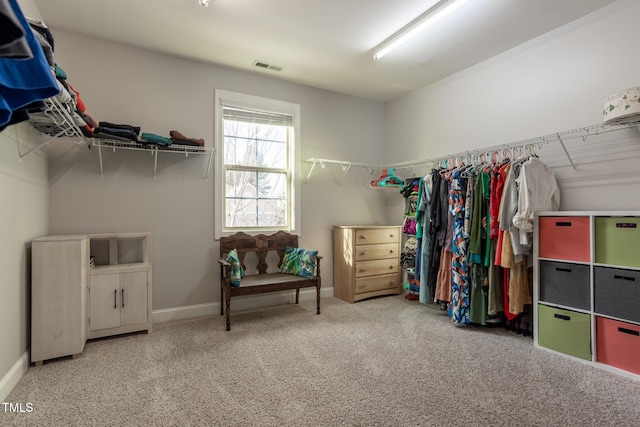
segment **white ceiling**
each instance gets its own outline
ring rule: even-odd
[[[436,0],[211,0],[208,8],[199,6],[196,0],[35,0],[45,22],[54,32],[58,29],[127,44],[188,58],[268,75],[273,77],[382,102],[390,101],[491,57],[533,38],[581,17],[617,0],[473,0],[420,35],[378,61],[372,59],[373,48],[430,7]],[[284,67],[281,72],[256,68],[253,63],[257,60]]]

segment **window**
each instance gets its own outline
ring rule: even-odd
[[[261,232],[281,230],[294,231],[300,226],[296,216],[299,212],[297,184],[295,173],[300,105],[223,91],[216,91],[215,99],[216,127],[216,237],[237,231],[252,232]]]

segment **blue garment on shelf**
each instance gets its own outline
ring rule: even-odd
[[[42,49],[35,37],[32,30],[18,5],[16,0],[8,0],[13,10],[24,30],[25,37],[32,52],[33,57],[28,59],[13,59],[0,57],[0,127],[10,121],[14,110],[18,110],[36,101],[40,101],[58,94],[60,89],[52,72],[47,62]]]
[[[172,143],[171,139],[158,135],[151,133],[147,133],[143,132],[141,135],[141,142],[145,143],[149,143],[161,145],[171,145]]]

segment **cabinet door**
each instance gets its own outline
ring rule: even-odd
[[[120,281],[119,274],[104,274],[102,275],[95,275],[90,278],[90,300],[91,304],[90,323],[90,330],[95,330],[120,327]]]
[[[37,362],[58,357],[82,353],[86,337],[85,322],[87,264],[87,238],[82,239],[58,240],[42,240],[34,241],[32,250],[31,327],[31,361]]]
[[[147,271],[133,272],[121,273],[120,278],[120,307],[121,311],[120,320],[121,325],[127,325],[147,322],[147,304],[148,300]]]

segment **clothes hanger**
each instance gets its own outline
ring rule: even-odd
[[[382,187],[388,187],[386,186],[395,187],[400,187],[404,186],[404,180],[395,174],[394,168],[383,168],[382,171],[382,177],[376,183],[377,186]]]

